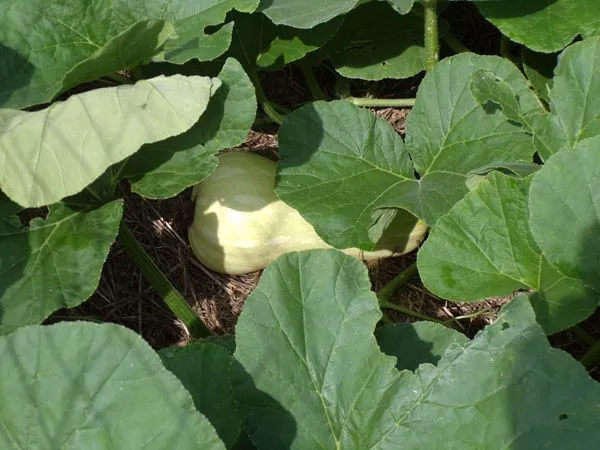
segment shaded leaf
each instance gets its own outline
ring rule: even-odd
[[[0,187],[14,201],[22,206],[33,207],[50,204],[80,191],[99,176],[111,165],[136,152],[142,144],[158,141],[183,132],[190,128],[205,110],[211,96],[221,84],[219,80],[202,77],[159,77],[129,85],[95,90],[72,96],[66,102],[58,102],[43,110],[32,112],[12,110],[3,110],[6,120],[0,126]]]
[[[251,14],[233,14],[235,24],[233,41],[228,53],[240,61],[247,70],[263,69],[272,70],[277,69],[302,58],[307,54],[319,48],[332,38],[342,23],[342,19],[334,19],[309,29],[298,29],[283,25],[275,25],[263,13],[255,13]]]
[[[60,308],[77,306],[89,297],[96,289],[107,254],[116,237],[122,213],[122,201],[118,200],[96,209],[75,208],[59,204],[51,206],[49,216],[44,220],[35,218],[27,229],[14,222],[0,217],[0,333],[7,333],[20,326],[39,323]]]
[[[382,352],[388,355],[396,357],[396,369],[415,371],[419,365],[426,363],[436,365],[449,347],[457,345],[462,346],[469,341],[467,337],[457,331],[435,323],[427,322],[417,322],[413,323],[398,323],[391,325],[384,325],[375,329],[375,336]]]
[[[206,28],[224,23],[228,12],[234,10],[250,13],[257,8],[260,0],[211,0],[199,2],[191,2],[184,0],[172,0],[164,4],[167,8],[159,14],[163,18],[174,22],[176,34],[171,36],[164,46],[164,51],[153,59],[157,61],[162,60],[182,64],[193,59],[201,61],[210,61],[222,55],[230,46],[232,37],[233,23],[229,22],[210,34],[206,32]],[[158,6],[163,2],[156,2]]]
[[[196,411],[189,393],[181,385],[175,377],[164,368],[155,352],[137,335],[128,329],[112,324],[94,324],[87,322],[74,322],[43,327],[35,326],[20,329],[8,336],[0,337],[0,378],[4,381],[0,385],[0,420],[4,426],[0,437],[0,446],[4,449],[30,448],[47,449],[107,448],[128,450],[133,449],[197,449],[199,445],[204,449],[225,449],[208,420]]]
[[[232,448],[237,441],[240,431],[240,422],[236,414],[232,388],[231,370],[232,362],[231,354],[226,350],[216,345],[195,343],[183,348],[167,348],[159,351],[159,355],[168,370],[175,374],[193,398],[195,408],[208,419],[227,448]]]
[[[538,53],[523,47],[522,52],[522,58],[523,68],[527,77],[538,95],[546,102],[550,102],[549,93],[553,85],[553,73],[558,61],[557,54]]]
[[[399,15],[386,3],[371,1],[355,9],[345,16],[341,29],[327,45],[327,51],[337,72],[346,77],[368,80],[398,79],[411,77],[424,70],[423,18],[415,14]]]
[[[256,101],[254,87],[241,66],[236,60],[229,58],[219,74],[222,85],[211,99],[206,111],[191,129],[180,135],[158,142],[144,146],[134,155],[129,160],[121,175],[132,180],[132,190],[147,198],[170,198],[186,188],[201,181],[211,174],[217,165],[216,152],[239,145],[246,137],[256,116]]]
[[[235,356],[256,385],[249,383],[235,370],[236,392],[247,430],[259,448],[427,449],[538,448],[565,449],[575,441],[583,448],[593,448],[600,434],[597,424],[597,412],[600,407],[600,387],[579,364],[562,351],[552,349],[540,327],[535,322],[533,312],[525,297],[520,297],[503,309],[497,321],[464,345],[450,347],[436,366],[424,364],[413,373],[395,369],[393,359],[381,353],[372,333],[380,315],[377,298],[371,291],[367,271],[360,262],[331,249],[286,254],[264,271],[258,286],[247,301],[236,328],[237,344]]]

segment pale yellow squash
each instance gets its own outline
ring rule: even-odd
[[[274,191],[276,163],[257,154],[245,152],[232,152],[219,155],[219,166],[212,175],[194,188],[195,208],[194,220],[188,234],[192,250],[200,262],[214,271],[231,274],[244,274],[264,268],[280,256],[288,252],[330,247],[317,234],[312,226],[294,209],[276,197]],[[405,211],[399,211],[385,231],[374,251],[364,251],[357,249],[345,249],[344,253],[367,260],[400,255],[416,249],[426,234],[427,226]]]

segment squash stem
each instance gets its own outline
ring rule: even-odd
[[[377,296],[379,300],[380,304],[389,302],[392,296],[399,288],[407,283],[414,275],[417,271],[417,267],[416,263],[413,263],[390,281],[382,288],[378,291]]]
[[[380,302],[380,307],[390,309],[412,317],[422,320],[433,322],[447,327],[449,325],[445,322],[420,313],[404,307],[388,302]]]
[[[581,326],[577,325],[568,330],[571,332],[576,336],[578,340],[585,344],[589,346],[592,346],[596,344],[596,339],[584,329]]]
[[[106,78],[121,85],[122,84],[133,84],[136,82],[135,81],[118,72],[117,72],[105,75]]]
[[[472,51],[468,48],[461,42],[451,33],[447,33],[442,39],[446,45],[456,53],[465,53]]]
[[[425,57],[425,69],[428,73],[433,70],[439,60],[439,32],[438,27],[437,4],[438,0],[423,0],[425,28],[424,31]]]
[[[600,341],[596,341],[594,345],[588,350],[580,360],[581,364],[587,369],[589,370],[596,366],[600,360]]]
[[[271,120],[279,125],[283,124],[284,116],[278,112],[274,105],[266,98],[266,95],[262,87],[260,80],[256,71],[248,71],[248,75],[254,85],[256,93],[257,100],[259,104],[265,113]]]
[[[375,98],[367,98],[347,97],[343,99],[348,101],[359,107],[396,107],[400,108],[407,107],[413,107],[415,103],[416,99],[414,98],[397,99]]]
[[[118,239],[125,248],[130,257],[139,268],[146,279],[159,294],[168,307],[175,315],[187,328],[190,334],[194,338],[198,338],[210,336],[212,334],[194,312],[182,296],[177,291],[152,259],[135,238],[126,224],[122,221],[120,227]]]
[[[321,88],[315,76],[313,69],[311,65],[305,62],[298,63],[298,65],[301,71],[309,89],[314,100],[327,100],[327,97]]]

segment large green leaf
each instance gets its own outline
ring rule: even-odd
[[[531,216],[531,230],[536,241],[549,261],[557,267],[560,272],[572,278],[581,280],[596,291],[596,305],[600,296],[600,137],[581,142],[574,150],[564,151],[552,156],[538,173],[534,176],[529,197]]]
[[[96,289],[107,254],[117,234],[122,212],[122,201],[114,201],[96,209],[89,209],[58,204],[50,207],[50,212],[46,220],[34,219],[28,228],[20,226],[19,222],[8,218],[0,218],[0,333],[7,333],[20,326],[39,323],[59,308],[77,306],[89,297]]]
[[[173,31],[172,26],[156,18],[128,15],[126,10],[139,9],[141,5],[125,5],[125,10],[116,11],[108,0],[96,0],[91,4],[86,0],[77,0],[68,4],[60,2],[6,0],[0,3],[0,106],[18,108],[50,101],[58,93],[82,82],[92,80],[101,75],[135,66],[155,53]]]
[[[155,352],[135,333],[117,325],[77,322],[58,324],[46,327],[32,326],[18,330],[8,336],[0,337],[0,424],[0,447],[6,450],[32,448],[43,450],[70,449],[198,449],[225,449],[207,419],[195,410],[191,397],[175,377],[164,368]]]
[[[514,65],[500,58],[465,54],[443,60],[426,76],[419,89],[416,105],[407,121],[406,147],[390,125],[369,112],[342,102],[316,103],[300,108],[287,116],[279,132],[279,140],[281,157],[276,192],[281,199],[298,210],[327,242],[338,248],[353,246],[369,249],[373,246],[367,234],[375,209],[386,207],[400,207],[408,210],[431,225],[467,192],[466,182],[471,173],[485,168],[532,162],[534,149],[530,132],[507,118],[499,109],[491,109],[474,99],[470,90],[470,76],[478,70],[489,68],[519,95],[517,102],[524,112],[539,111],[540,107],[526,80]],[[420,178],[415,178],[415,168]]]
[[[403,15],[398,14],[386,3],[372,1],[357,8],[346,15],[342,27],[335,37],[326,46],[333,65],[340,74],[346,77],[373,80],[408,78],[424,70],[423,18],[415,14]]]
[[[477,6],[486,19],[493,23],[501,32],[512,40],[522,44],[536,51],[548,53],[560,50],[566,46],[579,35],[590,36],[600,34],[600,9],[596,0],[504,0],[500,1],[476,1]]]
[[[528,192],[530,181],[494,173],[480,183],[437,222],[428,239],[419,251],[418,262],[420,276],[427,288],[441,297],[453,300],[467,301],[480,300],[486,297],[509,295],[520,289],[532,289],[540,292],[533,305],[539,321],[549,334],[572,326],[589,316],[595,309],[598,303],[598,294],[586,288],[582,282],[562,274],[545,259],[529,231],[529,219]]]
[[[207,418],[215,429],[219,437],[225,444],[227,448],[232,448],[236,442],[240,432],[240,422],[237,416],[234,401],[231,376],[232,358],[230,352],[218,345],[202,343],[195,343],[182,348],[169,348],[158,351],[166,368],[176,375],[183,385],[190,393],[194,401],[195,408]]]
[[[171,76],[141,81],[135,84],[95,90],[72,96],[66,102],[58,102],[47,108],[36,112],[27,112],[15,110],[0,110],[3,116],[7,118],[0,126],[0,187],[13,200],[23,206],[32,207],[50,204],[80,191],[99,176],[111,165],[136,152],[142,144],[159,141],[187,130],[194,124],[205,110],[211,96],[221,84],[219,80],[202,77]]]
[[[494,325],[489,326],[471,342],[448,348],[437,365],[423,364],[414,373],[395,369],[394,358],[381,354],[372,332],[381,315],[365,267],[358,261],[332,249],[286,254],[265,270],[258,286],[247,301],[236,328],[237,346],[234,356],[243,365],[243,371],[234,371],[238,401],[248,431],[259,448],[394,449],[558,449],[572,448],[574,441],[579,448],[594,448],[600,437],[597,419],[600,408],[600,385],[589,377],[584,368],[565,353],[551,348],[525,297],[520,297],[503,309]]]
[[[207,109],[198,122],[185,133],[156,143],[143,146],[137,153],[130,158],[121,175],[132,180],[132,190],[147,198],[170,198],[186,188],[201,181],[213,172],[217,165],[216,154],[220,150],[236,146],[244,141],[256,116],[256,101],[254,87],[241,66],[236,60],[229,58],[218,76],[223,84],[211,99]]]
[[[354,8],[359,2],[359,0],[329,0],[325,2],[318,0],[261,0],[259,11],[263,12],[276,24],[285,25],[296,28],[311,28],[317,25],[328,21],[335,17],[345,13]]]

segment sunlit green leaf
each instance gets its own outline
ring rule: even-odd
[[[211,96],[221,84],[219,80],[202,77],[159,77],[129,85],[95,90],[72,96],[67,101],[56,103],[45,109],[33,112],[13,110],[0,110],[7,120],[0,124],[0,187],[16,203],[28,207],[47,205],[80,191],[99,176],[111,165],[136,152],[142,144],[159,141],[188,130],[206,109]]]

